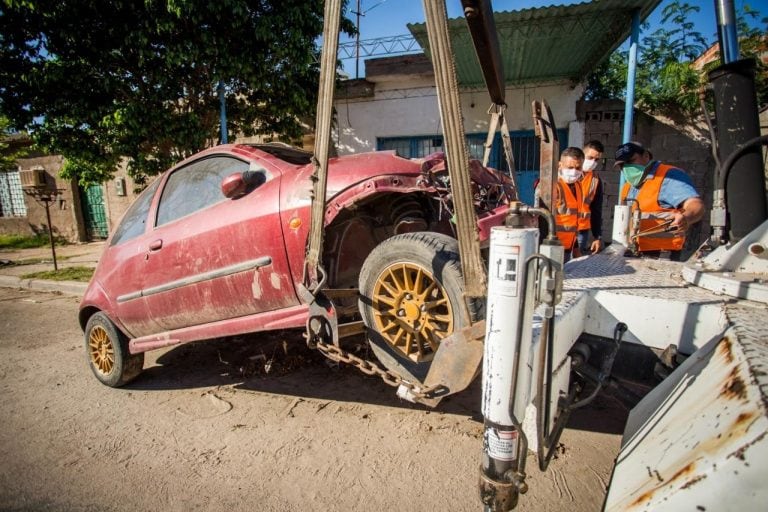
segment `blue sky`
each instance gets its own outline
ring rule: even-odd
[[[364,14],[360,19],[361,40],[407,34],[406,23],[424,22],[423,7],[421,0],[360,0],[361,6],[360,11]],[[715,0],[682,0],[701,9],[693,19],[696,28],[709,42],[714,43],[717,39],[717,27],[714,9]],[[493,5],[494,11],[506,11],[555,5],[567,5],[581,2],[564,0],[494,0]],[[768,16],[768,3],[764,0],[734,0],[734,5],[737,12],[746,4],[760,12],[761,16]],[[653,31],[661,25],[661,11],[673,0],[663,0],[647,20],[651,25],[649,32]],[[462,16],[460,0],[447,0],[448,15],[452,18]],[[354,59],[347,59],[342,62],[349,75],[354,76]],[[351,0],[347,14],[350,19],[355,20],[355,15],[351,13],[357,9],[357,0]],[[341,38],[341,43],[348,42],[350,38]],[[363,65],[361,61],[360,67],[362,76]]]

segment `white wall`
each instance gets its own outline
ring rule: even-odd
[[[336,101],[338,127],[333,134],[340,155],[375,150],[377,138],[386,137],[438,135],[442,133],[434,81],[428,79],[376,83],[374,98]],[[576,102],[582,95],[583,87],[571,88],[567,83],[536,87],[510,88],[506,90],[507,108],[507,122],[511,131],[533,130],[531,103],[534,99],[545,100],[549,103],[558,128],[569,128],[569,141],[580,143],[583,138],[583,128],[576,120]],[[491,102],[485,89],[461,92],[461,104],[466,133],[487,133],[490,116],[487,112]]]

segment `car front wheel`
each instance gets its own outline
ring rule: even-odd
[[[471,301],[466,308],[463,303],[463,279],[456,240],[448,236],[430,232],[418,232],[394,236],[379,244],[368,256],[362,268],[359,280],[361,313],[368,332],[369,341],[374,354],[388,369],[398,372],[404,377],[423,381],[441,340],[479,317],[483,304],[477,300]]]
[[[86,326],[85,333],[85,345],[89,366],[98,380],[109,387],[119,387],[128,383],[141,373],[144,361],[144,353],[131,355],[128,350],[128,339],[102,311],[91,316]]]

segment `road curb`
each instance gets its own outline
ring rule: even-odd
[[[14,276],[4,275],[0,275],[0,287],[21,288],[40,291],[55,291],[71,295],[82,297],[88,284],[74,281],[54,281],[35,279],[24,279]]]

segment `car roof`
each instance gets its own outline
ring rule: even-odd
[[[311,162],[313,154],[305,150],[279,142],[270,142],[272,143],[252,144],[240,144],[262,151],[288,163],[295,165],[305,165]]]

